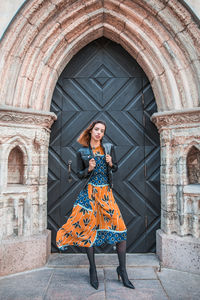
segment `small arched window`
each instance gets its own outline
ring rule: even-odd
[[[189,184],[200,184],[200,151],[194,146],[193,146],[188,153],[187,160],[188,179]]]
[[[9,155],[8,160],[8,176],[7,183],[10,184],[23,184],[24,170],[24,164],[23,153],[19,147],[17,145],[16,147],[12,149]]]

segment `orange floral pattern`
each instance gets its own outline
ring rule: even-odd
[[[96,161],[96,166],[90,180],[84,189],[79,194],[75,202],[70,216],[65,224],[58,230],[56,239],[57,247],[61,250],[66,250],[69,245],[84,247],[99,246],[105,243],[113,244],[121,241],[127,239],[127,229],[117,204],[114,198],[112,190],[109,186],[106,170],[107,170],[104,152],[102,146],[93,149],[93,153]]]

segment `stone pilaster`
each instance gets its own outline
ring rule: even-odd
[[[200,109],[196,108],[190,110],[156,113],[152,116],[152,121],[154,121],[160,133],[161,149],[161,229],[157,231],[157,252],[164,266],[185,270],[189,270],[195,272],[200,272],[199,264],[200,253],[200,178],[193,183],[189,181],[188,160],[188,156],[192,149],[196,149],[196,161],[198,161],[200,154]]]
[[[55,114],[25,109],[20,109],[8,107],[0,107],[0,214],[1,218],[0,227],[0,257],[1,261],[0,274],[3,275],[17,272],[41,266],[46,262],[50,248],[50,238],[49,233],[46,228],[47,218],[46,212],[47,200],[47,192],[48,150],[50,132],[50,128],[53,122],[56,118]],[[29,263],[25,264],[21,263],[21,250],[23,247],[23,255]],[[36,243],[36,238],[41,241]],[[16,166],[16,170],[12,166],[12,164]],[[17,178],[21,172],[21,178]]]

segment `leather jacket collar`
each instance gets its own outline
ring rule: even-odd
[[[90,144],[89,147],[83,147],[78,150],[77,155],[77,176],[81,179],[87,178],[87,179],[84,186],[86,185],[89,180],[91,175],[92,175],[93,171],[89,173],[88,171],[89,161],[94,155]],[[111,155],[113,164],[112,169],[108,164],[107,172],[108,170],[108,174],[109,184],[112,189],[113,185],[113,172],[117,171],[118,167],[116,159],[115,152],[113,144],[109,143],[102,143],[103,149],[104,149],[104,153],[107,154]]]

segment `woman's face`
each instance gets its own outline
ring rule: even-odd
[[[97,123],[93,128],[90,133],[91,133],[91,141],[92,139],[97,142],[98,141],[99,141],[103,138],[105,131],[105,125],[100,123]]]

